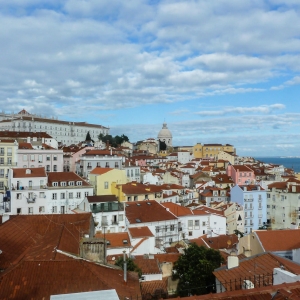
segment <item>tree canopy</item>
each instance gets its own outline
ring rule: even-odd
[[[126,135],[122,134],[121,136],[117,135],[114,137],[111,135],[105,135],[105,136],[101,133],[100,135],[99,133],[98,139],[105,143],[109,142],[109,143],[112,147],[116,147],[124,142],[129,141],[129,139]]]
[[[135,264],[133,259],[131,258],[126,258],[127,266],[127,271],[134,271],[138,273],[139,275],[140,278],[142,274],[142,273],[141,269]],[[121,256],[115,261],[115,265],[119,266],[120,267],[124,270],[124,261],[123,256]]]
[[[184,255],[180,256],[177,262],[175,262],[173,269],[173,279],[179,279],[177,290],[178,295],[182,297],[184,296],[205,294],[215,292],[215,278],[212,272],[217,268],[221,266],[221,264],[224,260],[219,251],[212,249],[208,249],[202,246],[199,246],[194,243],[184,250]]]

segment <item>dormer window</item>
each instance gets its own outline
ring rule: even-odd
[[[61,182],[60,185],[62,186],[66,186],[66,182]]]
[[[58,186],[58,182],[54,182],[53,181],[52,186]]]
[[[77,181],[76,184],[77,186],[81,186],[82,185],[82,181]]]
[[[74,181],[69,181],[68,184],[70,186],[74,186]]]

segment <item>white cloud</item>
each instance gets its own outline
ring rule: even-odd
[[[229,107],[222,109],[224,110],[204,111],[196,112],[195,114],[203,116],[218,116],[230,114],[237,114],[256,113],[260,113],[267,114],[271,113],[276,110],[280,110],[285,109],[285,105],[283,104],[274,104],[270,105],[263,105],[255,107]]]

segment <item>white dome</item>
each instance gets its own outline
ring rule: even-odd
[[[167,127],[167,124],[165,123],[163,123],[163,127],[162,128],[159,132],[158,135],[158,139],[164,139],[168,138],[166,139],[172,138],[172,135],[170,131]]]

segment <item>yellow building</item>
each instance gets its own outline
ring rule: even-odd
[[[127,183],[127,179],[126,175],[125,170],[122,170],[110,168],[103,168],[97,167],[90,172],[89,176],[89,180],[90,184],[92,184],[94,188],[94,194],[97,195],[113,195],[113,189],[114,191],[113,183],[118,184],[123,184]]]
[[[18,144],[16,141],[12,140],[8,140],[2,139],[0,142],[0,192],[4,192],[6,187],[8,187],[8,180],[7,175],[10,168],[18,166],[17,165],[17,154]]]
[[[149,185],[145,185],[140,183],[134,182],[130,182],[126,184],[117,184],[113,183],[112,187],[112,191],[114,195],[116,195],[121,202],[126,201],[124,202],[138,201],[151,200],[155,200],[159,201],[161,197],[161,189],[159,186]]]
[[[208,158],[212,159],[217,158],[218,155],[220,151],[224,151],[232,153],[235,153],[235,149],[232,145],[226,144],[225,145],[219,144],[205,144],[197,143],[193,148],[193,154],[195,158]]]

